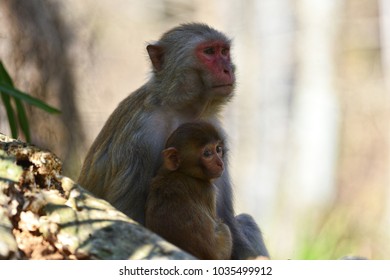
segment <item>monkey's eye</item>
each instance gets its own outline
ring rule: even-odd
[[[217,146],[216,148],[216,152],[219,154],[223,154],[223,147],[221,146]]]
[[[224,57],[225,56],[229,54],[229,48],[222,48],[221,53]]]
[[[208,149],[207,149],[203,151],[203,156],[206,157],[211,157],[213,154],[213,152]]]
[[[204,54],[208,55],[212,55],[216,53],[216,52],[214,47],[208,47],[203,50]]]

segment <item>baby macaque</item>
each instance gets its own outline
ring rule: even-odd
[[[173,244],[200,259],[231,259],[232,249],[232,237],[228,226],[217,217],[216,208],[216,187],[212,181],[221,176],[224,170],[224,155],[225,149],[223,140],[219,133],[214,126],[206,122],[185,123],[174,131],[168,139],[163,153],[163,164],[158,173],[152,180],[151,186],[146,205],[146,226],[153,231]]]

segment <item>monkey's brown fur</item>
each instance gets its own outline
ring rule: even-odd
[[[221,128],[218,118],[219,113],[223,106],[231,99],[235,82],[234,67],[229,54],[230,40],[223,34],[203,24],[185,24],[172,29],[163,35],[160,40],[146,47],[153,67],[153,72],[149,81],[121,102],[109,118],[88,152],[79,177],[79,183],[98,196],[107,200],[130,217],[143,224],[145,219],[145,204],[151,179],[156,173],[162,159],[160,153],[168,136],[182,123],[199,120],[205,120]],[[234,242],[233,257],[238,258],[268,254],[257,225],[249,215],[235,217],[232,202],[232,192],[228,171],[215,184],[222,190],[218,192],[217,203],[218,216],[228,225],[232,233]]]
[[[164,153],[164,164],[160,169],[157,176],[153,179],[146,206],[146,226],[167,240],[190,253],[200,259],[231,259],[232,243],[230,229],[217,217],[216,208],[216,189],[212,182],[213,177],[220,176],[220,172],[209,172],[209,169],[223,171],[223,164],[217,153],[209,153],[207,163],[203,163],[203,147],[211,146],[216,145],[223,151],[223,141],[217,130],[210,124],[202,122],[184,124],[174,131],[167,141],[166,150],[174,148],[174,153],[171,159],[172,154]]]

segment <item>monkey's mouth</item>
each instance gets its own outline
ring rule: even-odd
[[[233,91],[233,84],[224,84],[222,85],[217,85],[212,87],[212,91],[214,92],[216,96],[224,96],[222,97],[229,96]]]
[[[220,88],[229,87],[233,87],[233,84],[225,84],[221,85],[216,85],[212,87],[214,88]]]

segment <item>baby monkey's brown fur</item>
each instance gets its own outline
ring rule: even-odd
[[[232,237],[228,226],[217,217],[216,208],[216,186],[212,183],[213,179],[220,177],[224,169],[223,157],[224,153],[224,142],[218,131],[211,124],[204,122],[197,122],[184,124],[174,131],[167,141],[166,147],[163,151],[163,164],[155,178],[153,178],[146,206],[146,226],[167,240],[200,259],[230,259],[232,251]]]

